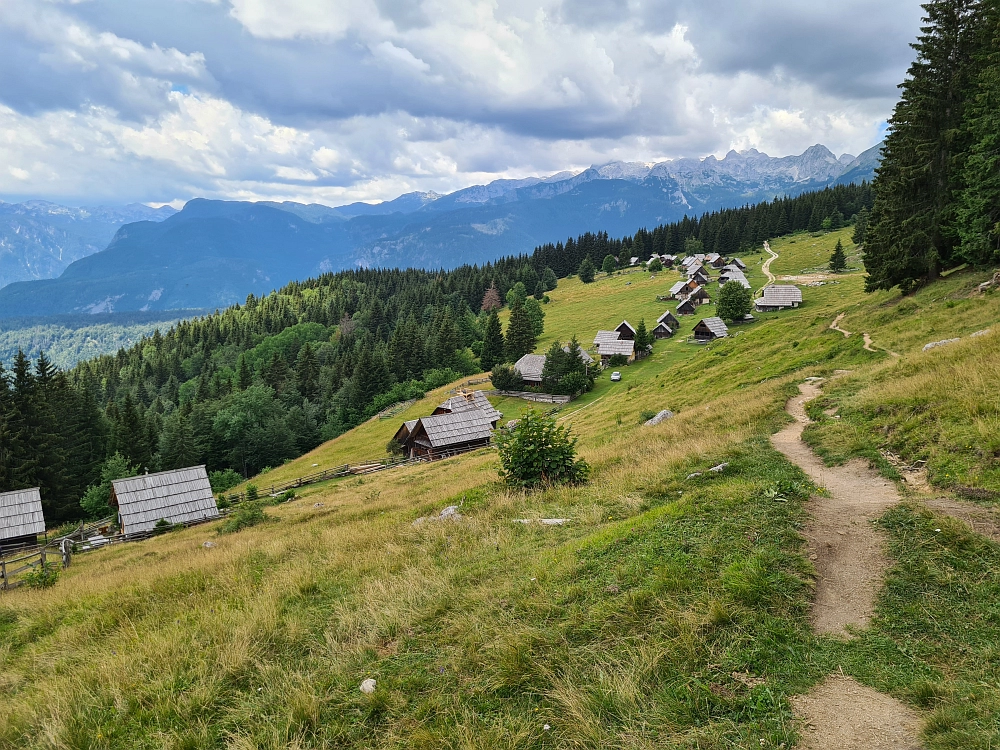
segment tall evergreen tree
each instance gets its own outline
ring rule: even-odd
[[[981,0],[932,0],[923,5],[926,17],[915,48],[917,55],[901,88],[903,92],[889,123],[889,131],[874,184],[876,197],[865,239],[866,290],[871,291],[899,286],[906,293],[923,281],[932,279],[954,262],[956,238],[953,226],[956,207],[954,196],[960,186],[961,162],[968,138],[963,124],[965,101],[973,79],[978,37],[982,22]]]
[[[960,194],[957,215],[957,229],[961,242],[959,254],[962,260],[979,267],[990,266],[1000,263],[1000,5],[994,3],[988,6],[983,37],[987,40],[980,55],[980,70],[975,91],[968,104],[966,118],[970,147],[962,175],[964,188]]]
[[[483,344],[480,357],[480,367],[487,372],[493,369],[494,365],[504,360],[504,341],[499,316],[494,308],[490,313],[485,324]]]
[[[846,255],[841,240],[838,238],[834,251],[831,256],[829,263],[830,270],[835,273],[839,273],[846,269]]]
[[[299,352],[296,364],[296,384],[300,393],[308,399],[314,398],[318,390],[319,384],[319,367],[315,352],[310,342],[306,342]]]
[[[647,347],[653,343],[650,334],[648,333],[643,317],[637,324],[634,342],[636,357],[639,358],[645,357],[647,353]]]
[[[508,360],[515,361],[525,354],[531,353],[534,349],[537,341],[533,328],[532,321],[523,304],[512,309],[508,323],[505,341],[505,353]]]
[[[237,374],[237,390],[244,390],[252,385],[252,376],[244,354],[241,354],[238,361]]]

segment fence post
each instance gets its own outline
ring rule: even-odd
[[[40,555],[41,570],[44,573],[46,566],[46,555],[44,546],[41,550]]]
[[[0,559],[0,577],[2,577],[2,586],[3,590],[8,590],[8,583],[6,571],[6,562]]]

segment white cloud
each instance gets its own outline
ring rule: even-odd
[[[647,0],[643,3],[588,0],[234,0],[179,3],[142,24],[147,9],[131,4],[118,6],[140,19],[118,27],[94,9],[125,0],[98,0],[77,4],[29,0],[0,2],[0,79],[0,161],[11,166],[0,174],[0,196],[46,196],[66,200],[176,201],[195,196],[288,199],[330,203],[388,198],[410,190],[446,191],[498,178],[548,174],[614,160],[652,161],[753,147],[777,155],[799,152],[816,142],[855,154],[874,143],[892,106],[907,57],[889,58],[886,49],[903,48],[915,29],[901,0],[870,8],[864,29],[838,11],[777,0],[774,6],[748,0],[739,6],[714,0]],[[865,3],[846,0],[855,16]]]

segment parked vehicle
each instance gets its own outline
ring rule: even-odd
[[[616,371],[611,374],[611,378],[610,378],[612,382],[617,382],[621,381],[621,373],[620,371]]]

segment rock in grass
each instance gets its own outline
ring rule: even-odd
[[[719,473],[725,470],[728,466],[728,461],[720,464],[709,469],[710,472]]]
[[[989,329],[984,329],[973,333],[969,336],[972,338],[978,337],[989,334],[992,330],[988,328]]]
[[[654,426],[674,416],[673,412],[667,409],[666,409],[659,412],[656,416],[645,422],[645,426]]]
[[[931,342],[927,344],[923,347],[922,351],[927,351],[931,349],[946,345],[960,341],[960,338],[953,338],[935,342]]]
[[[689,474],[685,479],[690,480],[698,477],[702,475],[702,472],[696,472]]]
[[[361,682],[360,687],[360,691],[365,694],[369,695],[373,694],[376,688],[376,680],[371,678],[367,678]]]

